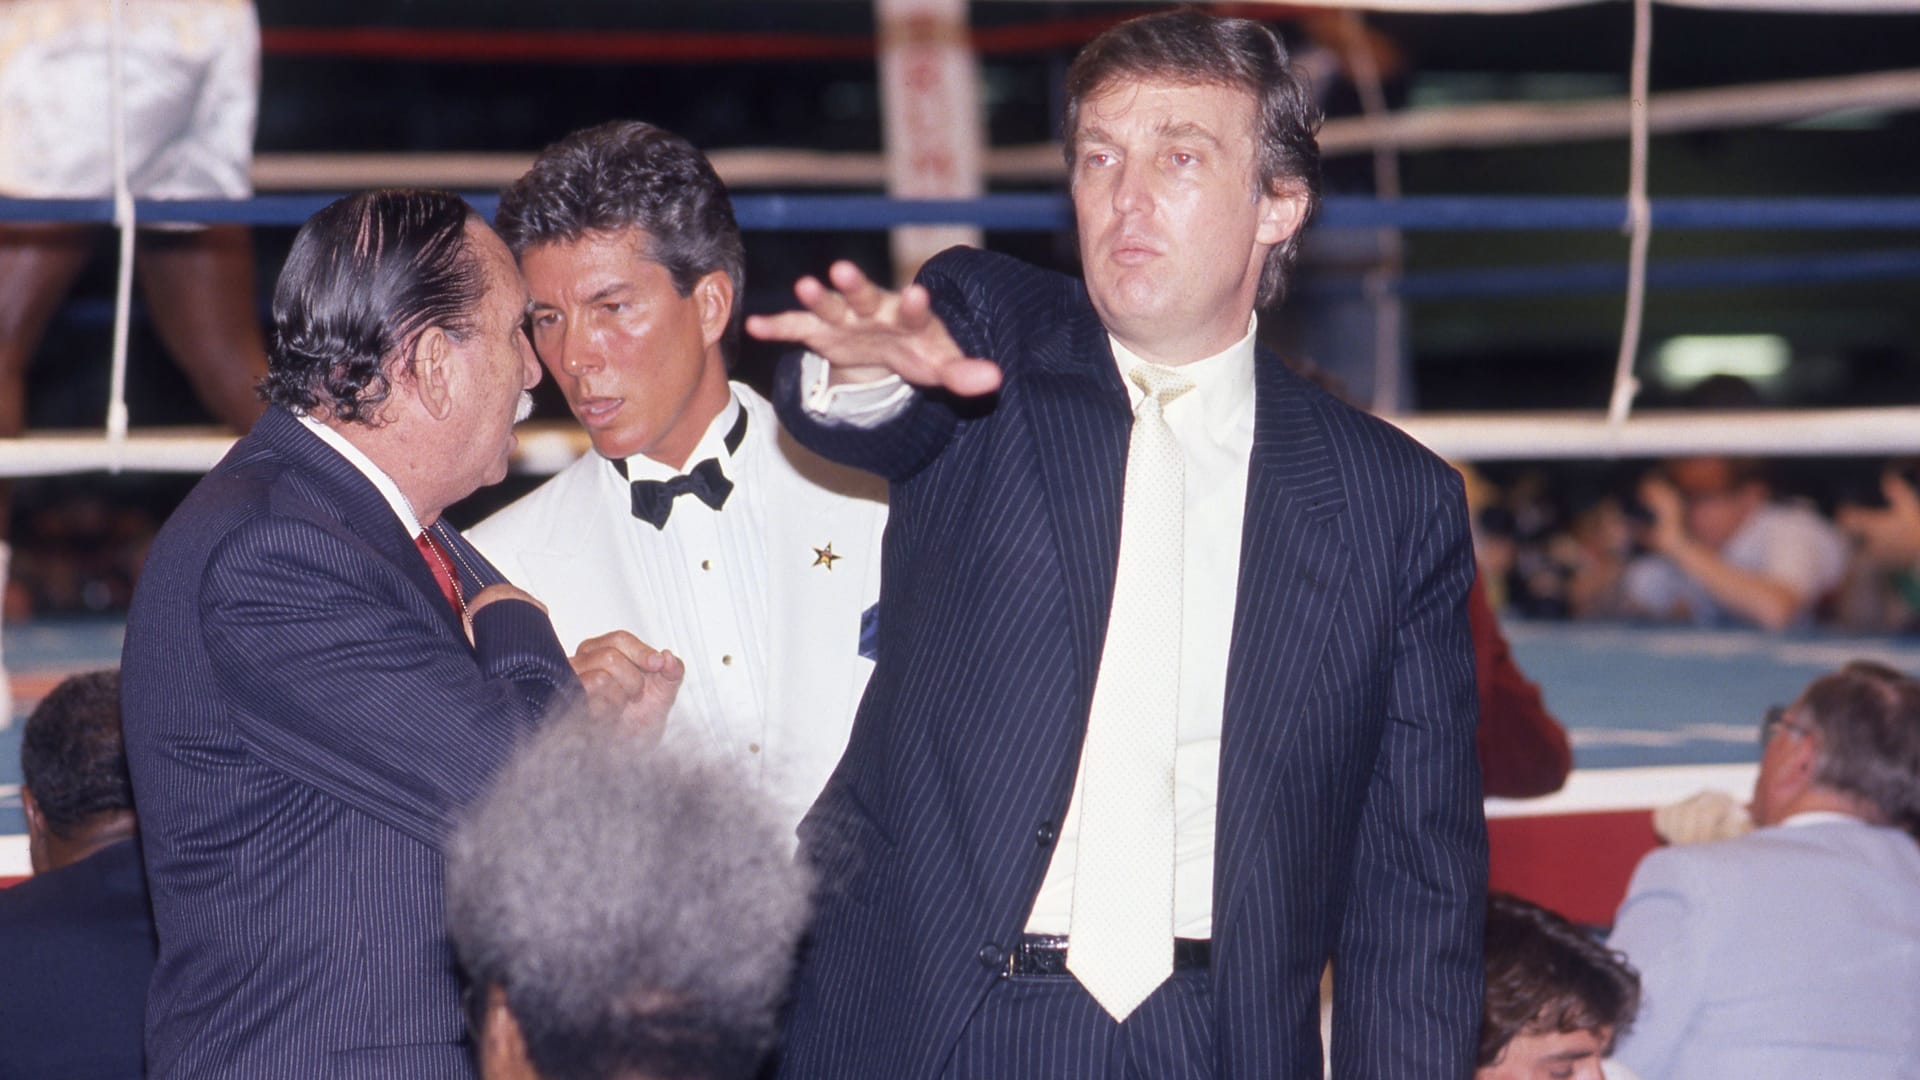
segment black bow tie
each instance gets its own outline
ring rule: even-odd
[[[726,476],[719,461],[709,457],[695,465],[689,472],[664,480],[637,480],[630,483],[631,511],[633,516],[663,530],[671,512],[673,502],[680,494],[693,494],[712,509],[721,510],[734,485]],[[729,454],[737,452],[745,433],[746,415],[744,408],[724,441]],[[628,476],[625,460],[614,460],[613,464],[622,477]]]
[[[726,476],[718,460],[709,458],[695,465],[690,472],[662,481],[641,480],[630,483],[632,515],[663,530],[669,517],[674,499],[681,495],[691,493],[715,510],[720,509],[734,486]]]

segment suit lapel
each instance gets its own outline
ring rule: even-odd
[[[276,451],[326,490],[345,528],[397,566],[444,617],[450,630],[464,640],[466,634],[459,615],[447,604],[432,571],[383,494],[353,464],[302,424],[299,419],[279,408],[267,409],[248,437]],[[492,567],[447,524],[436,529],[436,539],[457,538],[461,553],[477,566]],[[469,597],[482,582],[457,569]]]
[[[1271,354],[1261,353],[1255,364],[1256,416],[1228,671],[1217,805],[1214,925],[1226,926],[1278,787],[1280,771],[1330,638],[1328,630],[1342,595],[1351,555],[1340,529],[1346,498],[1325,432],[1310,406],[1307,389]]]
[[[1027,416],[1032,427],[1069,605],[1082,705],[1090,703],[1111,604],[1117,561],[1122,492],[1131,418],[1127,396],[1117,372],[1107,335],[1077,282],[1063,331],[1051,334],[1034,350],[1033,367],[1023,381]]]

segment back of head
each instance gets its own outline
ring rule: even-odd
[[[1814,782],[1830,790],[1848,795],[1872,807],[1888,822],[1913,831],[1920,831],[1920,681],[1880,664],[1858,661],[1812,682],[1798,701],[1797,718],[1818,733],[1820,750],[1814,768]]]
[[[464,968],[477,988],[500,990],[524,1040],[528,1060],[544,1080],[645,1076],[665,1080],[749,1076],[772,1039],[774,1016],[808,912],[808,873],[793,862],[786,833],[767,804],[733,773],[642,746],[618,732],[575,720],[551,724],[515,756],[458,831],[448,860],[449,929]]]
[[[727,189],[705,156],[685,138],[640,121],[616,121],[577,131],[544,149],[526,174],[503,190],[494,225],[516,257],[541,244],[575,242],[590,234],[637,230],[646,237],[645,256],[666,268],[679,296],[686,297],[700,278],[718,269],[731,277],[735,298],[744,296],[744,248]],[[730,356],[744,309],[736,300],[727,339]]]
[[[21,761],[23,784],[31,793],[50,831],[67,837],[99,815],[131,811],[134,805],[121,734],[119,675],[117,670],[106,670],[68,677],[40,702],[28,718],[22,734]]]
[[[466,224],[478,217],[459,196],[439,191],[380,190],[345,196],[317,212],[299,230],[276,285],[265,397],[274,404],[347,422],[376,423],[393,375],[411,370],[413,348],[423,330],[438,325],[458,340],[474,330],[476,309],[488,288],[485,268],[472,250]]]
[[[1084,102],[1123,81],[1150,81],[1184,85],[1222,85],[1246,91],[1255,103],[1255,186],[1259,192],[1296,194],[1308,200],[1303,227],[1318,206],[1321,178],[1320,155],[1315,136],[1321,120],[1305,78],[1289,67],[1287,51],[1277,35],[1265,25],[1249,19],[1213,17],[1190,7],[1127,19],[1096,37],[1079,52],[1066,75],[1063,137],[1069,173],[1073,173],[1080,108]],[[1269,252],[1259,284],[1256,304],[1265,308],[1284,298],[1288,275],[1298,255],[1300,230]]]
[[[1485,995],[1478,1063],[1483,1068],[1495,1063],[1516,1035],[1605,1030],[1611,1038],[1630,1025],[1639,1007],[1639,977],[1622,958],[1559,915],[1514,896],[1490,895],[1485,933]]]

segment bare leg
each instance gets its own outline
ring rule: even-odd
[[[191,381],[198,397],[218,419],[241,433],[247,431],[265,408],[254,389],[266,373],[265,343],[255,305],[254,258],[250,231],[242,226],[226,225],[188,231],[142,231],[137,242],[136,267],[149,315],[163,344]]]
[[[92,253],[89,231],[84,225],[0,225],[0,437],[17,437],[25,428],[25,381],[29,363],[51,319]],[[11,483],[0,482],[0,541],[9,536]]]
[[[85,226],[0,225],[0,437],[17,437],[25,430],[25,386],[27,367],[51,319],[92,252]],[[0,480],[0,592],[6,588],[10,549],[5,541],[9,534],[12,484]],[[4,661],[0,659],[0,730],[12,723],[12,699]]]

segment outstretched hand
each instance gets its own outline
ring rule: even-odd
[[[842,259],[829,267],[830,286],[809,275],[796,282],[794,292],[803,309],[772,315],[749,316],[744,327],[756,339],[799,343],[828,362],[833,383],[871,382],[894,374],[919,387],[942,387],[962,397],[991,393],[1000,386],[1001,371],[991,360],[967,357],[932,311],[928,291],[915,283],[898,293],[878,287],[853,264]]]

